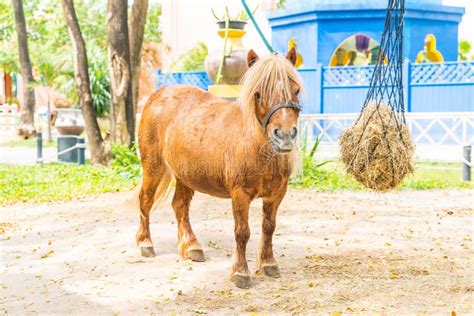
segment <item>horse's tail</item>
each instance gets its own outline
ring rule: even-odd
[[[165,200],[171,191],[172,185],[174,178],[168,169],[165,165],[163,165],[163,169],[160,173],[161,177],[160,178],[159,183],[155,192],[154,199],[154,206],[158,205],[164,200]]]
[[[152,210],[164,200],[165,200],[171,191],[173,184],[174,177],[170,174],[168,170],[163,170],[162,174],[161,172],[159,183],[156,189],[154,196],[154,201],[153,205]],[[142,186],[141,184],[132,191],[131,196],[127,201],[131,204],[135,205],[140,211],[140,200],[139,198]]]

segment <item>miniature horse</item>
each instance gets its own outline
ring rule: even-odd
[[[288,181],[298,154],[296,143],[298,115],[301,109],[298,103],[298,95],[302,85],[294,66],[296,59],[296,49],[291,49],[285,57],[272,54],[260,59],[253,50],[249,51],[247,58],[249,68],[243,78],[239,102],[229,102],[200,89],[183,85],[168,86],[157,91],[150,97],[143,111],[139,132],[139,147],[143,171],[142,185],[139,196],[141,216],[136,239],[142,255],[146,257],[155,256],[149,229],[150,212],[155,201],[163,198],[169,190],[171,179],[177,180],[172,204],[178,223],[178,250],[185,257],[195,261],[205,261],[203,249],[193,232],[189,219],[189,208],[194,192],[198,191],[217,197],[231,199],[235,224],[236,255],[231,277],[238,288],[250,288],[251,282],[246,256],[246,245],[250,236],[248,220],[250,202],[257,198],[263,198],[263,231],[258,260],[258,268],[270,277],[279,277],[280,273],[272,251],[272,238],[275,228],[277,210],[287,190]]]

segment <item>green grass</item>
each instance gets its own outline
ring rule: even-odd
[[[134,188],[139,182],[141,168],[136,149],[129,149],[123,146],[113,145],[112,149],[113,157],[110,168],[89,165],[79,166],[75,164],[62,164],[58,163],[30,166],[21,166],[0,164],[0,205],[4,206],[22,202],[35,203],[58,201],[64,201],[102,193],[122,191]],[[352,190],[366,190],[363,186],[345,172],[342,165],[338,162],[318,162],[312,158],[317,146],[312,149],[312,154],[303,157],[303,172],[296,173],[290,180],[290,186],[297,189],[308,188],[323,191]],[[416,163],[416,169],[414,174],[406,178],[400,186],[400,190],[411,189],[415,190],[434,189],[474,189],[474,182],[461,182],[461,164],[431,163]]]
[[[367,190],[351,176],[345,173],[342,165],[338,162],[332,163],[328,163],[321,165],[321,162],[313,161],[308,158],[304,158],[304,172],[297,174],[291,178],[290,185],[295,188],[307,188],[316,189],[322,191],[351,190]],[[461,164],[439,163],[423,163],[419,162],[415,164],[415,170],[414,174],[407,177],[399,187],[400,190],[454,189],[474,189],[474,182],[463,182],[461,179]]]
[[[80,166],[73,164],[66,164],[54,163],[49,164],[30,166],[21,166],[0,164],[0,205],[4,206],[22,202],[36,203],[58,201],[64,201],[107,192],[113,192],[122,191],[134,188],[138,183],[138,178],[125,173],[121,169],[100,167],[88,165]]]

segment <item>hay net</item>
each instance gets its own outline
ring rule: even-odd
[[[361,119],[362,114],[368,105],[375,105],[375,110],[372,115],[376,115],[384,126],[384,130],[386,130],[386,125],[391,122],[396,123],[400,131],[402,124],[405,124],[405,114],[403,87],[403,57],[402,53],[403,45],[404,5],[405,0],[388,0],[388,4],[384,29],[382,35],[376,63],[371,80],[369,89],[359,117],[356,123]],[[385,122],[379,110],[382,105],[390,106],[391,110],[390,122]]]
[[[360,114],[354,125],[343,132],[340,139],[341,158],[346,167],[346,171],[351,174],[366,187],[380,191],[385,191],[396,187],[406,175],[412,173],[414,169],[412,162],[414,146],[408,127],[406,127],[403,88],[403,63],[402,56],[403,34],[404,0],[388,0],[388,5],[384,29],[377,60],[371,80],[370,86]]]

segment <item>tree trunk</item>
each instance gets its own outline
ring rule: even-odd
[[[148,6],[148,0],[135,0],[132,7],[131,20],[129,24],[129,34],[130,46],[131,64],[132,92],[133,106],[135,117],[136,117],[137,106],[138,100],[139,84],[141,61],[141,51],[143,42]]]
[[[75,81],[77,93],[79,99],[80,105],[85,122],[87,135],[93,163],[102,164],[106,164],[110,154],[103,141],[93,105],[88,68],[88,61],[86,49],[74,7],[73,0],[62,0],[62,4],[70,38],[72,43],[74,59]]]
[[[111,109],[111,135],[113,140],[131,146],[134,144],[135,118],[133,104],[131,77],[131,70],[130,51],[127,19],[127,0],[109,0],[107,6],[107,25],[108,47],[108,63],[111,86],[111,96],[112,100]]]
[[[18,39],[18,48],[21,72],[23,83],[23,95],[24,103],[22,107],[20,121],[19,134],[27,138],[35,133],[34,122],[35,100],[34,88],[33,86],[34,80],[32,72],[32,67],[29,55],[26,24],[24,14],[22,0],[12,0],[15,18],[16,28]]]

